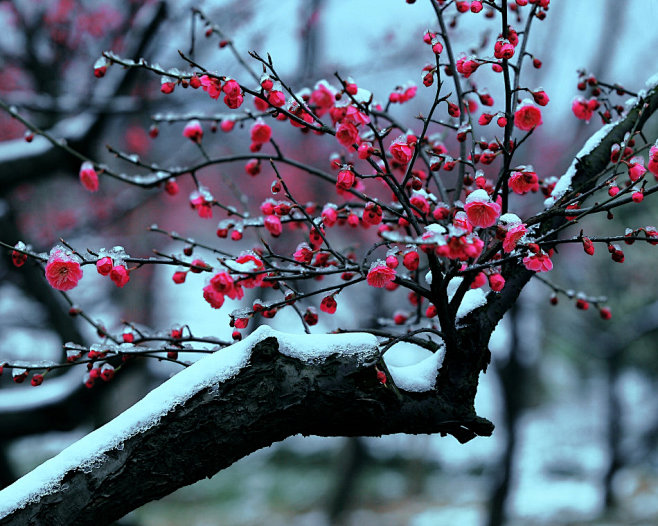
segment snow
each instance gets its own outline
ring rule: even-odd
[[[292,335],[278,332],[266,326],[261,326],[244,340],[205,357],[201,359],[149,393],[140,401],[107,424],[84,437],[80,440],[0,492],[0,518],[44,496],[57,492],[66,473],[73,470],[91,471],[95,465],[102,463],[107,452],[123,448],[123,443],[130,438],[156,425],[163,416],[199,391],[232,378],[248,363],[255,344],[269,337],[277,337],[282,354],[310,362],[320,361],[336,353],[359,357],[364,362],[376,357],[378,353],[376,336],[357,333],[330,335]]]
[[[384,355],[384,360],[396,386],[402,390],[410,392],[425,392],[434,388],[438,371],[441,367],[445,353],[445,346],[434,352],[414,344],[406,342],[401,342],[392,346]]]
[[[499,223],[505,225],[512,226],[517,225],[523,223],[519,216],[513,213],[505,213],[499,217]]]
[[[570,166],[565,173],[560,177],[553,190],[550,198],[545,201],[545,208],[548,208],[561,198],[571,189],[572,181],[577,169],[578,160],[589,154],[601,143],[604,138],[614,127],[618,122],[606,124],[589,138],[581,149],[576,155]]]
[[[650,90],[657,86],[658,86],[658,72],[654,73],[649,79],[648,78],[645,84],[647,90]]]
[[[373,334],[359,333],[327,334],[314,334],[310,335],[302,334],[285,334],[285,336],[269,327],[265,328],[261,327],[259,330],[277,337],[279,344],[279,351],[284,355],[302,360],[308,363],[315,363],[322,361],[335,354],[359,357],[360,363],[365,363],[377,358],[379,353],[377,339]]]
[[[466,292],[457,311],[456,318],[458,320],[462,319],[475,309],[485,305],[486,303],[486,295],[483,290],[478,288],[479,289],[471,289]],[[456,277],[451,279],[448,285],[447,290],[449,301],[451,301],[459,286],[464,279],[460,277]]]
[[[490,198],[489,194],[483,189],[479,189],[470,193],[466,200],[466,203],[469,204],[473,202],[489,202]]]

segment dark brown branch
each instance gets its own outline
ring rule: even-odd
[[[250,362],[232,378],[198,390],[184,401],[169,400],[158,423],[143,431],[126,438],[119,447],[105,447],[99,442],[92,469],[85,470],[78,466],[54,473],[62,478],[50,493],[0,519],[0,525],[46,524],[50,526],[99,524],[98,517],[108,524],[141,505],[224,469],[250,453],[295,434],[329,436],[376,436],[393,433],[450,433],[463,443],[479,435],[491,435],[492,423],[475,415],[471,399],[462,400],[460,392],[469,393],[476,386],[459,386],[460,391],[453,391],[451,386],[440,392],[403,393],[378,381],[376,372],[377,346],[365,344],[358,354],[340,353],[331,340],[316,345],[330,348],[323,359],[310,363],[281,354],[278,349],[287,336],[267,331],[253,345]],[[30,483],[40,477],[38,473],[27,475],[16,484],[28,491],[40,491]],[[0,503],[22,498],[16,488],[12,486],[0,494]],[[184,372],[199,371],[205,366],[199,363]],[[294,336],[315,342],[313,336]]]

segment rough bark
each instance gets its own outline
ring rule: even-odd
[[[39,500],[0,519],[0,525],[35,525],[64,526],[109,523],[141,505],[224,469],[250,453],[295,434],[327,436],[376,436],[393,433],[432,433],[451,434],[464,443],[478,435],[491,435],[493,424],[475,415],[472,405],[459,403],[460,391],[471,389],[464,386],[423,393],[403,393],[378,381],[374,364],[362,364],[359,357],[335,354],[318,364],[311,364],[279,354],[277,337],[269,337],[254,345],[249,365],[228,381],[199,391],[184,403],[171,408],[157,425],[126,440],[121,449],[106,451],[92,470],[75,469],[64,474],[57,492],[42,496]]]

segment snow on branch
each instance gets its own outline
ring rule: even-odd
[[[163,496],[180,487],[212,475],[252,452],[295,434],[330,436],[378,435],[392,433],[450,433],[462,441],[491,433],[493,425],[474,414],[472,406],[464,407],[434,390],[422,393],[402,393],[377,376],[377,365],[385,369],[374,335],[358,333],[327,335],[287,335],[262,326],[246,339],[206,357],[179,373],[106,425],[83,438],[0,493],[0,525],[37,523],[50,524],[85,524],[94,517],[117,518],[146,502]]]

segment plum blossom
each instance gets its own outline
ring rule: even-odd
[[[311,93],[309,101],[315,108],[315,113],[319,116],[321,116],[328,112],[334,105],[336,101],[335,97],[336,91],[327,81],[322,80],[315,84],[314,90]]]
[[[99,259],[96,264],[97,269],[98,273],[104,276],[109,275],[113,267],[113,263],[110,257],[105,256]]]
[[[53,248],[50,252],[49,258],[45,268],[45,275],[48,282],[55,290],[68,291],[76,287],[79,281],[83,277],[83,272],[77,259],[72,253],[63,247],[58,245]]]
[[[495,224],[500,215],[501,209],[499,204],[491,201],[490,197],[485,190],[479,189],[472,192],[468,197],[464,206],[469,222],[475,227],[487,228]]]
[[[270,126],[265,123],[262,118],[258,118],[252,126],[250,132],[252,142],[256,144],[262,144],[267,142],[270,140],[272,133]]]
[[[335,314],[337,307],[337,303],[333,295],[330,295],[323,298],[320,305],[320,309],[324,312],[331,314]]]
[[[211,98],[217,100],[220,95],[222,91],[221,83],[219,79],[206,75],[202,75],[199,80],[203,90],[208,93]],[[192,82],[189,83],[192,85]]]
[[[183,130],[183,136],[200,145],[203,135],[203,130],[200,121],[196,119],[193,119],[186,124]]]
[[[531,100],[527,99],[521,103],[521,105],[514,114],[514,125],[521,130],[525,131],[529,131],[542,124],[542,118],[541,111],[534,104]]]
[[[90,192],[96,192],[99,188],[99,183],[98,176],[91,162],[86,161],[82,163],[79,174],[80,181],[84,188]]]
[[[338,127],[336,131],[336,138],[340,144],[347,148],[351,147],[354,143],[358,142],[359,135],[356,126],[350,122],[342,122]]]
[[[512,172],[508,182],[510,188],[514,193],[522,195],[532,191],[537,191],[539,187],[537,174],[530,168],[523,168]]]
[[[128,270],[122,263],[113,267],[110,273],[110,279],[114,282],[117,287],[122,288],[130,279]]]
[[[408,141],[406,136],[400,136],[390,145],[389,150],[394,159],[403,165],[407,165],[413,156],[414,148],[409,145]]]
[[[508,253],[513,251],[516,247],[517,243],[524,237],[527,232],[526,226],[522,223],[518,223],[508,228],[503,241],[503,248],[504,252]]]
[[[654,174],[657,180],[658,178],[658,141],[650,148],[649,157],[648,168],[650,172]]]
[[[209,284],[203,288],[203,297],[209,304],[213,309],[217,309],[221,308],[223,304],[225,299],[223,294],[217,291],[213,286]]]
[[[579,119],[584,120],[588,122],[592,117],[594,112],[599,108],[600,104],[595,98],[591,98],[588,100],[581,96],[578,96],[573,99],[572,104],[572,111],[575,116]]]
[[[523,259],[524,266],[529,270],[536,272],[544,272],[552,270],[553,266],[552,262],[550,258],[547,254],[541,251],[536,254],[529,255]]]
[[[383,261],[379,260],[372,264],[367,276],[367,283],[371,286],[379,288],[384,288],[390,283],[394,281],[396,274],[395,270],[389,268]]]

